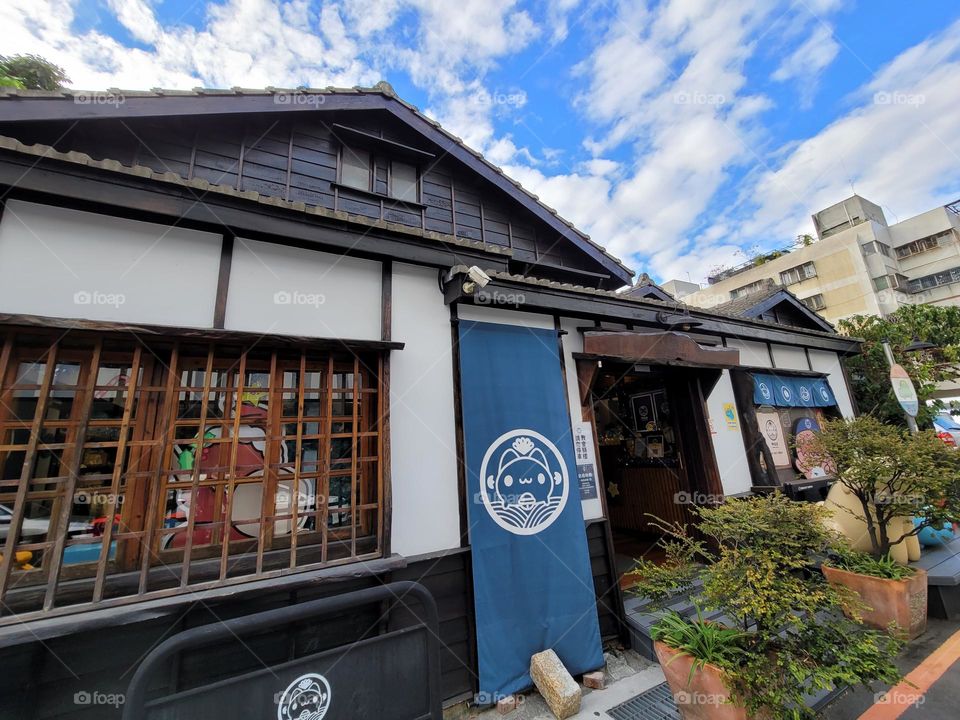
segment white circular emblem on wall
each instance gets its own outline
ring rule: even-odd
[[[481,494],[484,506],[494,521],[505,530],[518,535],[534,535],[549,527],[563,510],[569,494],[569,480],[567,468],[557,447],[540,433],[526,429],[516,429],[503,434],[488,447],[481,465]]]
[[[332,694],[329,683],[323,675],[313,673],[309,673],[299,677],[290,683],[279,699],[277,715],[278,720],[321,720],[326,714],[329,708]]]

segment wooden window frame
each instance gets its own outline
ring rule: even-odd
[[[423,180],[420,166],[416,163],[396,159],[369,149],[352,147],[348,144],[341,143],[338,155],[337,183],[341,188],[371,195],[384,200],[388,200],[408,205],[422,206]],[[344,163],[344,154],[349,153],[364,152],[369,159],[367,187],[359,187],[345,182],[343,177]],[[412,199],[405,199],[392,194],[393,188],[392,176],[394,163],[399,163],[413,168],[416,179],[415,183],[416,197]],[[386,194],[375,191],[377,163],[383,163],[387,171]]]
[[[14,510],[8,537],[0,544],[0,624],[260,579],[274,575],[374,559],[384,555],[385,460],[388,399],[385,395],[385,350],[331,351],[326,349],[167,338],[146,340],[119,333],[80,332],[62,336],[44,331],[16,332],[8,330],[0,348],[0,467],[6,468],[10,452],[25,452],[19,478],[0,481],[0,501]],[[104,522],[100,538],[67,536],[77,489],[106,494],[105,519],[120,515],[119,523]],[[80,363],[67,418],[46,417],[54,391],[63,392],[49,370],[69,361]],[[209,487],[213,519],[200,521],[201,511],[190,511],[174,526],[166,515],[172,491],[187,490],[190,505]],[[43,542],[18,538],[28,502],[52,501],[51,518]],[[105,448],[115,451],[113,468],[91,479],[79,469],[86,452]],[[39,484],[54,489],[35,490],[37,452],[61,451],[58,475]],[[91,419],[99,392],[122,394],[122,413],[111,420]],[[237,518],[232,503],[243,485],[259,491],[259,516]],[[98,561],[63,565],[66,547],[99,543]],[[40,383],[28,386],[14,382],[22,360],[46,363]],[[13,392],[36,392],[32,419],[11,417]],[[125,381],[109,388],[98,384],[102,368],[118,364],[129,369]],[[349,501],[331,506],[331,479],[345,477]],[[91,442],[89,430],[99,427],[116,428],[116,440]],[[16,551],[40,554],[36,568],[23,570]],[[43,433],[53,428],[67,433],[62,443],[45,443]],[[246,448],[262,440],[260,473]],[[8,442],[13,428],[31,431],[26,442]],[[194,462],[187,470],[178,461],[185,448],[192,449]],[[276,506],[279,489],[289,498],[285,510]],[[217,466],[202,466],[208,452],[218,457]],[[180,535],[182,544],[163,547],[166,538]],[[349,455],[334,458],[335,440]],[[317,448],[312,461],[305,461],[307,445]],[[250,384],[254,373],[268,382]],[[203,521],[206,540],[197,531]],[[333,415],[339,400],[342,415]]]

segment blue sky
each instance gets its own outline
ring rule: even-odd
[[[960,8],[954,0],[621,0],[331,0],[6,0],[0,9],[4,34],[0,54],[35,51],[65,66],[74,86],[86,89],[215,86],[369,85],[387,78],[401,96],[432,115],[636,269],[658,278],[703,280],[713,267],[740,262],[753,250],[787,246],[798,234],[812,232],[809,214],[856,191],[881,205],[892,222],[960,197]]]

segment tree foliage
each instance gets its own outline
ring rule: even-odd
[[[889,341],[896,360],[906,369],[914,383],[920,403],[917,421],[921,427],[929,427],[934,416],[945,407],[943,402],[932,398],[938,383],[953,381],[960,377],[960,306],[909,305],[904,306],[885,318],[877,316],[855,316],[838,322],[838,329],[842,334],[865,339],[861,354],[846,360],[854,395],[860,412],[870,414],[887,423],[905,426],[903,413],[894,395],[889,378],[889,368],[882,346],[884,339]],[[935,345],[934,349],[908,353],[903,350],[915,339]]]
[[[722,668],[733,701],[756,717],[797,718],[814,716],[804,703],[808,692],[848,685],[864,685],[876,681],[895,684],[900,676],[892,661],[902,644],[900,639],[882,631],[871,630],[841,614],[842,607],[857,603],[843,589],[831,587],[812,567],[814,557],[837,540],[824,523],[826,511],[818,505],[791,501],[778,494],[728,501],[721,506],[696,508],[697,529],[708,541],[693,538],[682,525],[661,526],[669,539],[663,543],[668,562],[639,561],[630,578],[637,582],[632,591],[666,602],[662,586],[690,589],[696,577],[703,581],[699,603],[729,619],[737,632],[711,633],[701,618],[688,618],[692,631],[680,634],[676,617],[669,616],[663,629],[657,626],[656,635],[669,644],[672,638],[686,638],[681,650]],[[695,654],[708,644],[711,658],[700,658]]]
[[[30,89],[47,90],[57,90],[70,81],[63,68],[37,55],[29,54],[19,54],[11,56],[0,56],[0,86],[12,86]]]
[[[853,493],[860,503],[871,542],[871,555],[876,559],[887,557],[891,547],[929,526],[939,528],[945,523],[960,522],[960,452],[946,445],[930,430],[914,435],[866,415],[853,419],[827,420],[804,449],[816,463],[832,463],[836,480]],[[923,517],[919,524],[910,526],[910,530],[891,532],[892,521],[897,517]]]

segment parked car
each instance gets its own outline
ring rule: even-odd
[[[938,437],[951,447],[960,447],[960,422],[948,413],[941,413],[934,418],[933,423],[934,429]]]

